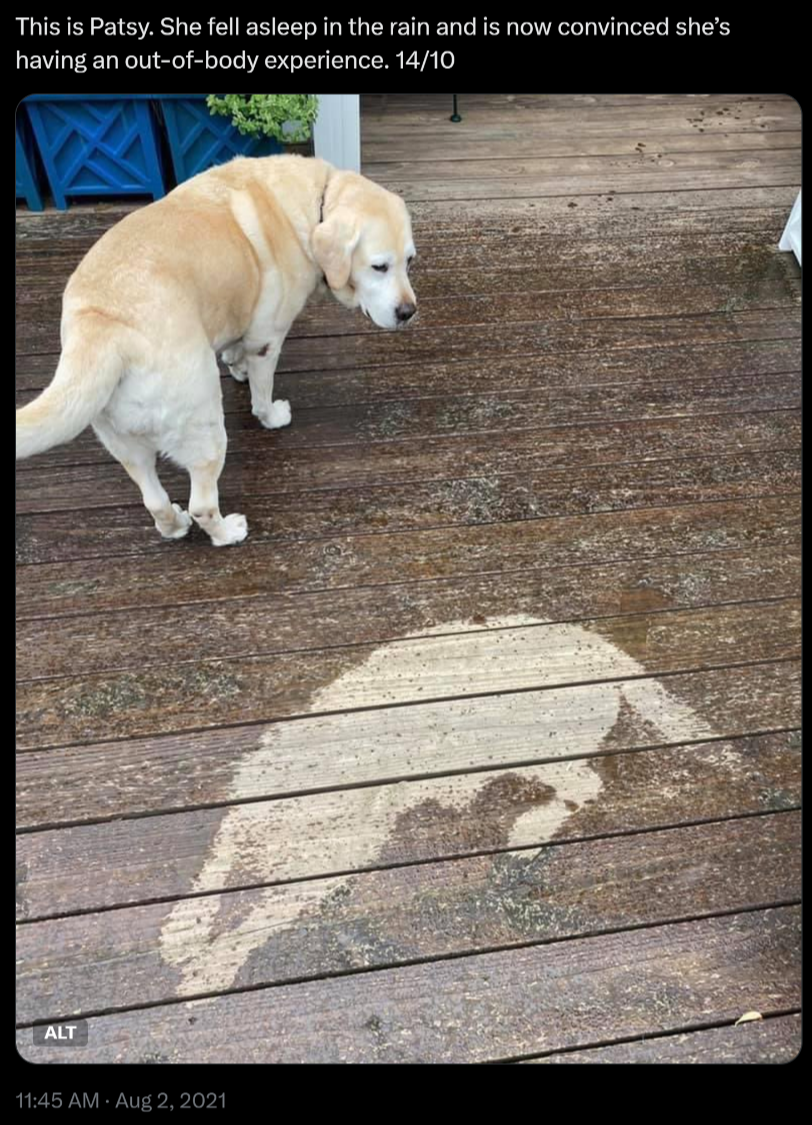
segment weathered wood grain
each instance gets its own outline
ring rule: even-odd
[[[272,596],[197,606],[145,608],[62,619],[56,639],[51,618],[17,622],[17,679],[73,674],[78,666],[88,673],[152,663],[173,663],[314,648],[386,642],[436,629],[444,623],[464,623],[466,627],[487,626],[489,620],[521,614],[552,622],[633,612],[702,607],[758,600],[768,591],[772,599],[799,595],[801,588],[801,550],[783,548],[742,553],[728,551],[677,557],[502,574],[498,580],[477,577],[383,586],[372,600],[367,590],[340,589],[314,593],[280,591]]]
[[[506,1060],[542,1052],[566,1050],[600,1041],[703,1027],[709,1020],[732,1021],[752,1007],[769,1014],[799,1007],[800,911],[792,907],[663,926],[516,950],[261,991],[101,1017],[90,1021],[90,1045],[80,1056],[84,1062],[256,1062],[452,1063]],[[58,1048],[32,1048],[30,1030],[19,1031],[17,1049],[29,1060],[65,1063],[68,1052]]]
[[[434,397],[363,405],[313,407],[297,411],[295,425],[272,435],[256,421],[244,397],[241,412],[228,415],[229,451],[259,457],[272,444],[281,451],[316,445],[359,445],[396,439],[426,440],[447,435],[497,434],[504,439],[510,434],[568,425],[590,425],[618,421],[642,421],[736,413],[752,413],[799,408],[802,403],[801,372],[791,372],[763,380],[750,377],[684,381],[678,386],[669,383],[641,384],[635,393],[629,386],[588,388],[570,393],[539,391],[505,396],[450,396],[439,402]],[[55,465],[111,463],[112,459],[89,428],[80,439],[48,452],[46,464]],[[44,457],[22,462],[22,471],[46,462]]]
[[[674,165],[661,180],[654,180],[653,173],[647,170],[617,171],[596,168],[591,175],[565,169],[503,179],[472,178],[455,180],[411,178],[403,179],[384,174],[377,177],[382,185],[402,196],[406,201],[453,200],[463,202],[509,194],[516,198],[543,198],[551,195],[577,197],[582,196],[656,191],[659,182],[665,190],[689,190],[695,187],[716,190],[748,186],[779,185],[801,187],[801,159],[797,150],[786,153],[779,151],[762,155],[730,153],[719,154],[719,160],[695,168],[686,154],[675,154],[670,158]],[[773,157],[786,155],[791,159],[774,163]],[[456,162],[448,162],[449,168]]]
[[[191,541],[154,556],[121,558],[111,571],[91,559],[21,568],[18,572],[17,606],[19,619],[165,605],[180,605],[310,590],[368,586],[469,576],[667,556],[776,547],[794,550],[800,542],[800,513],[796,498],[780,497],[775,499],[697,504],[665,509],[638,510],[392,534],[339,537],[302,543],[256,544],[216,553],[207,545]]]
[[[755,338],[780,339],[800,336],[800,315],[797,307],[707,313],[683,318],[666,316],[628,317],[515,323],[503,329],[493,326],[460,325],[437,329],[414,328],[404,333],[363,332],[343,337],[339,348],[330,337],[288,338],[280,356],[279,371],[307,371],[411,363],[436,363],[474,354],[480,357],[515,355],[607,351],[619,348],[649,348],[722,343]],[[18,337],[17,349],[22,355],[28,351],[53,353],[59,348],[57,319],[41,326],[21,327],[20,333],[31,333],[27,339]]]
[[[801,416],[797,409],[741,413],[547,427],[504,434],[485,433],[453,434],[415,439],[395,437],[367,444],[357,452],[352,444],[295,446],[275,432],[258,431],[260,444],[252,452],[228,456],[220,484],[221,503],[226,511],[232,494],[238,497],[322,488],[354,488],[358,486],[520,474],[525,476],[565,468],[581,471],[589,467],[703,455],[715,458],[755,450],[786,450],[801,445]],[[131,505],[141,497],[135,487],[114,459],[90,465],[50,465],[47,454],[17,476],[17,511],[22,513],[124,504]],[[168,491],[183,499],[188,493],[188,475],[182,471],[162,466],[161,477]],[[169,546],[186,549],[195,537]],[[254,515],[249,502],[247,516]]]
[[[800,167],[801,153],[797,145],[774,149],[767,154],[754,151],[740,152],[721,149],[671,152],[667,157],[655,150],[608,156],[598,154],[578,157],[545,154],[503,156],[499,159],[436,159],[430,162],[390,159],[385,162],[365,161],[365,172],[374,180],[385,184],[406,181],[417,186],[424,182],[443,182],[448,198],[453,198],[459,183],[506,180],[517,182],[527,179],[542,182],[575,179],[601,183],[601,192],[614,187],[616,176],[632,177],[635,190],[656,190],[659,184],[667,182],[669,186],[685,172],[692,172],[700,183],[704,174],[715,173],[733,175],[754,173],[758,176],[757,183],[767,183],[783,169],[790,168],[796,175]]]
[[[267,721],[307,714],[616,679],[635,674],[657,674],[765,660],[792,659],[800,655],[800,604],[797,599],[589,620],[580,623],[482,629],[391,642],[387,647],[364,645],[304,650],[166,665],[134,663],[126,670],[23,681],[17,685],[17,741],[21,749],[227,725]]]
[[[431,237],[469,239],[487,230],[555,234],[565,238],[578,234],[585,236],[628,237],[630,224],[639,234],[641,229],[650,234],[747,230],[755,223],[763,229],[764,216],[756,213],[778,207],[786,215],[798,194],[791,186],[737,187],[723,192],[708,190],[662,191],[655,193],[635,193],[611,196],[547,197],[540,199],[513,198],[509,194],[496,199],[467,201],[464,209],[454,201],[411,202],[410,209],[418,236],[427,227]],[[723,221],[721,227],[713,227],[716,215]]]
[[[606,208],[606,197],[580,197],[574,208],[566,198],[552,197],[539,201],[505,198],[474,202],[462,212],[452,202],[414,203],[412,215],[415,233],[429,235],[433,239],[466,238],[485,229],[500,233],[518,233],[515,223],[524,220],[533,232],[566,236],[575,230],[605,233],[605,237],[623,237],[626,229],[615,224],[626,221],[641,222],[634,216],[644,213],[647,233],[690,231],[719,234],[727,230],[774,229],[794,199],[792,187],[743,187],[722,193],[711,190],[647,193],[617,196],[610,212]],[[36,213],[18,208],[15,220],[15,238],[18,249],[17,269],[26,270],[31,259],[51,260],[50,247],[58,260],[77,260],[109,228],[143,203],[120,200],[105,204],[98,200],[91,206],[74,204],[69,213],[50,209]],[[768,133],[719,135],[716,139],[669,136],[668,143],[693,151],[701,144],[711,147],[729,138],[733,149],[740,142],[770,149],[772,140],[781,147],[796,143],[800,133],[792,132],[780,137]],[[473,136],[456,142],[451,135],[443,152],[452,155],[457,145],[465,155],[479,143]],[[589,143],[620,151],[631,142],[620,136],[603,141],[596,139]],[[514,134],[510,142],[516,146],[528,145],[535,155],[539,151],[538,139]],[[552,149],[571,147],[573,138],[550,139]],[[403,143],[416,155],[412,142],[398,142],[392,153],[399,160]],[[370,142],[370,149],[388,147],[387,141]],[[488,151],[494,151],[493,140],[481,142]],[[46,269],[41,279],[47,285],[52,273]]]
[[[419,316],[409,330],[410,341],[429,331],[471,325],[510,326],[542,321],[708,315],[753,309],[791,308],[801,303],[796,263],[775,249],[781,232],[777,229],[766,245],[744,246],[740,235],[722,236],[734,241],[735,256],[714,260],[714,245],[704,246],[713,236],[691,241],[689,252],[663,238],[630,250],[627,243],[608,240],[581,243],[582,255],[575,264],[541,246],[500,247],[465,245],[445,251],[442,272],[415,273],[415,286],[419,296]],[[66,263],[54,285],[44,288],[17,272],[17,349],[20,354],[51,352],[59,349],[59,323],[62,287],[77,260]],[[330,298],[312,303],[292,326],[289,341],[325,336],[382,335],[360,312],[349,313]],[[491,269],[494,258],[511,264],[507,271]],[[460,272],[470,279],[459,285],[451,279]],[[478,282],[479,266],[488,279]],[[667,263],[677,260],[676,275]]]
[[[219,968],[232,987],[254,987],[530,943],[550,942],[621,928],[648,925],[790,901],[800,897],[800,813],[792,812],[609,839],[510,852],[216,896],[215,958],[225,964],[209,971],[208,984]],[[191,902],[186,916],[169,921],[174,904],[151,905],[23,925],[17,927],[17,1020],[19,1024],[169,1001],[178,995],[176,960],[211,962],[212,934],[196,923]],[[228,932],[235,919],[251,917],[250,936]]]
[[[632,157],[639,165],[656,158],[666,158],[678,153],[708,154],[718,152],[750,152],[800,148],[802,133],[796,130],[738,132],[728,129],[724,133],[650,134],[643,141],[632,135],[584,138],[577,134],[552,137],[544,141],[544,158],[584,157],[601,158]],[[481,140],[471,132],[459,138],[449,129],[442,147],[442,161],[481,162],[485,164],[522,159],[539,159],[540,148],[538,135],[525,136],[513,127],[501,144],[493,139]],[[364,138],[362,153],[364,173],[374,179],[386,164],[408,162],[408,172],[415,176],[437,163],[436,153],[429,148],[424,152],[395,135],[388,138],[381,133],[377,139]]]
[[[650,107],[657,105],[677,105],[697,112],[721,106],[730,114],[741,113],[741,109],[731,109],[731,102],[749,104],[752,109],[766,109],[766,103],[780,101],[790,105],[794,100],[786,95],[744,94],[579,94],[464,94],[466,108],[491,111],[536,110],[542,108],[567,113],[573,108],[589,107],[596,110],[609,106],[632,106],[644,116]],[[450,95],[421,92],[405,94],[361,94],[361,107],[365,116],[373,116],[377,113],[390,115],[393,126],[397,124],[401,114],[416,111],[447,112]]]
[[[514,321],[536,308],[546,311],[543,296],[559,293],[560,304],[548,299],[549,315],[568,315],[571,319],[615,315],[655,315],[668,310],[667,295],[671,292],[673,316],[712,310],[713,288],[757,307],[757,297],[777,304],[780,297],[797,299],[800,274],[797,262],[777,249],[780,224],[748,233],[739,230],[726,233],[691,232],[650,234],[629,222],[625,239],[615,226],[614,238],[582,231],[577,256],[562,234],[552,235],[516,226],[507,233],[473,229],[467,239],[431,240],[415,261],[413,277],[420,302],[420,317],[413,327],[444,323],[452,314],[441,303],[452,287],[459,296],[457,317],[481,313],[481,308],[470,299],[474,295],[510,296]],[[306,316],[333,314],[335,323],[351,323],[330,298],[309,305]],[[296,332],[308,334],[305,316]],[[594,309],[587,303],[586,293],[595,294]],[[533,298],[524,304],[518,300],[523,291]],[[464,274],[460,283],[451,275]]]
[[[604,236],[604,231],[582,233],[578,258],[560,232],[552,235],[528,228],[471,231],[468,239],[429,240],[414,269],[415,285],[421,299],[418,326],[450,326],[456,323],[481,323],[489,308],[478,294],[510,297],[492,315],[496,322],[510,316],[515,322],[537,315],[567,315],[574,320],[589,313],[584,291],[596,294],[595,315],[656,315],[671,304],[674,315],[714,311],[714,289],[719,289],[720,305],[735,297],[758,308],[757,299],[774,304],[797,293],[798,270],[794,259],[777,251],[782,222],[777,214],[768,229],[717,233],[708,231],[652,234],[629,223],[626,238]],[[17,263],[17,303],[21,351],[42,350],[42,335],[58,328],[62,288],[89,245],[73,239],[39,253],[28,253]],[[350,315],[328,297],[313,300],[291,330],[293,337],[315,335],[328,326],[343,334],[377,331],[359,315]],[[448,298],[453,275],[454,300]]]
[[[298,411],[301,407],[344,405],[464,395],[514,395],[531,391],[570,394],[590,388],[611,389],[645,380],[652,388],[654,383],[773,375],[801,371],[801,340],[798,336],[782,340],[746,340],[718,345],[656,349],[649,353],[617,350],[605,355],[547,356],[542,361],[534,355],[492,359],[480,365],[474,357],[463,363],[445,362],[417,368],[410,364],[353,372],[280,373],[275,383],[279,397],[292,398]],[[17,404],[27,402],[52,379],[58,362],[58,353],[20,357],[17,366]],[[222,384],[224,412],[233,413],[246,409],[246,389],[226,374]]]
[[[251,526],[252,543],[455,526],[652,507],[669,507],[688,503],[800,494],[802,487],[801,450],[788,450],[706,458],[685,458],[581,470],[555,470],[524,476],[514,474],[346,489],[269,493],[264,504],[256,504]],[[18,515],[15,520],[15,552],[19,564],[54,562],[110,555],[155,554],[165,551],[165,543],[155,532],[150,518],[141,504],[126,506],[82,507],[79,517],[75,511],[46,511]]]
[[[801,719],[801,676],[797,661],[671,675],[660,688],[655,681],[621,682],[610,688],[571,687],[510,695],[306,718],[294,722],[215,729],[159,737],[26,752],[17,758],[17,821],[20,828],[54,827],[60,824],[283,796],[463,771],[524,765],[615,750],[637,750],[684,741],[686,728],[672,720],[686,706],[700,717],[694,731],[728,739],[799,726]],[[613,702],[631,698],[644,701],[644,720],[618,723],[607,733],[606,714]],[[789,744],[800,747],[800,735],[792,734]]]
[[[578,322],[554,321],[549,324],[515,324],[501,332],[498,328],[452,327],[438,331],[418,330],[396,334],[370,333],[345,337],[339,348],[328,338],[290,339],[282,351],[280,370],[298,371],[352,368],[358,366],[383,366],[407,361],[412,363],[443,362],[455,357],[509,355],[610,351],[616,348],[653,348],[728,342],[753,338],[782,339],[800,336],[800,318],[798,310],[794,308],[709,314],[683,318],[660,317],[583,320]]]
[[[802,1044],[802,1019],[800,1013],[746,1024],[653,1038],[609,1046],[580,1050],[529,1060],[525,1064],[663,1064],[704,1065],[735,1064],[743,1065],[784,1064],[797,1060]]]
[[[454,284],[468,286],[461,252],[465,246],[477,254],[489,247],[489,270],[500,272],[511,265],[500,257],[519,253],[529,268],[533,263],[527,247],[538,246],[549,271],[568,270],[565,288],[571,289],[589,277],[578,258],[565,250],[577,240],[592,243],[602,264],[624,261],[642,264],[643,257],[634,245],[641,241],[653,251],[663,238],[679,240],[669,245],[686,252],[702,279],[723,278],[723,265],[739,274],[744,270],[752,274],[759,259],[766,264],[777,254],[776,243],[794,199],[793,187],[735,190],[724,193],[697,191],[588,197],[534,200],[505,198],[469,202],[463,212],[451,202],[412,203],[413,227],[420,252],[415,268],[422,285],[448,268],[447,259],[452,254],[458,276]],[[41,289],[59,294],[71,270],[98,238],[123,214],[101,216],[93,210],[73,209],[69,218],[58,212],[57,230],[49,213],[35,216],[29,224],[17,219],[17,275],[26,290]],[[647,274],[659,284],[689,276],[678,254],[671,261],[654,254],[655,267]],[[18,300],[30,296],[30,292],[18,292]],[[698,254],[700,242],[705,246],[705,255]]]
[[[710,111],[721,108],[728,111],[720,122],[712,123],[723,133],[743,119],[742,131],[756,122],[770,129],[781,128],[784,114],[799,117],[799,105],[793,97],[765,98],[755,95],[715,95],[712,102],[705,104],[706,95],[669,96],[660,100],[640,95],[625,100],[594,102],[587,96],[562,96],[526,95],[496,96],[497,101],[490,101],[491,95],[463,95],[472,112],[461,115],[463,121],[450,128],[446,114],[450,98],[434,95],[429,102],[413,105],[408,95],[393,107],[393,114],[388,113],[386,105],[381,105],[378,117],[373,106],[365,106],[371,134],[375,125],[392,133],[395,122],[399,131],[406,131],[409,126],[423,127],[430,134],[433,127],[444,135],[471,132],[490,124],[501,127],[512,121],[519,127],[547,129],[554,135],[557,125],[566,130],[578,123],[596,136],[615,125],[620,132],[633,131],[635,125],[648,131],[663,120],[679,125],[678,133],[692,132],[687,126],[702,125],[700,118],[717,116]]]
[[[633,250],[624,242],[602,239],[582,242],[583,256],[574,262],[547,238],[481,235],[473,242],[452,242],[433,251],[414,268],[414,283],[419,296],[419,316],[409,330],[409,338],[428,329],[473,324],[517,324],[535,320],[688,315],[798,305],[800,298],[797,262],[778,251],[779,226],[766,235],[762,232],[748,243],[740,233],[718,236],[648,239],[638,233]],[[39,269],[55,267],[54,258],[30,266],[36,283],[32,288],[23,274],[18,277],[18,310],[21,353],[58,349],[58,324],[62,286],[69,270],[65,267],[45,286],[38,277]],[[290,330],[290,339],[324,335],[382,334],[359,313],[349,313],[328,296],[312,300]]]
[[[800,494],[802,486],[801,449],[718,456],[712,460],[697,457],[571,470],[555,470],[527,475],[510,474],[438,481],[267,494],[264,504],[255,503],[251,527],[252,543],[310,539],[333,536],[434,528],[652,507],[669,507],[688,503]],[[18,564],[40,563],[129,554],[144,555],[165,552],[166,544],[155,532],[151,520],[140,502],[121,506],[81,506],[81,515],[72,510],[30,512],[15,517],[15,550]],[[246,495],[250,495],[250,474],[246,474]]]
[[[419,131],[437,152],[446,136],[478,135],[482,139],[508,139],[507,129],[512,125],[516,131],[546,139],[571,134],[577,129],[590,139],[617,135],[634,136],[646,141],[646,133],[660,132],[681,135],[730,132],[797,130],[801,123],[800,105],[788,96],[778,101],[743,97],[726,99],[725,105],[706,106],[692,100],[669,104],[654,104],[644,100],[628,105],[601,105],[598,110],[588,104],[563,106],[539,103],[526,104],[474,105],[452,129],[448,122],[447,106],[398,106],[396,116],[397,130],[403,142]],[[393,117],[383,111],[377,116],[371,112],[366,118],[365,141],[376,140],[393,133]],[[727,113],[716,114],[715,109],[728,109]]]
[[[617,214],[603,206],[589,206],[589,201],[561,210],[556,201],[540,201],[536,209],[526,204],[523,222],[509,210],[502,214],[500,201],[493,201],[487,209],[482,204],[453,227],[444,225],[441,206],[431,204],[425,220],[414,220],[419,252],[413,267],[416,276],[427,281],[452,269],[482,266],[497,272],[521,264],[531,269],[540,262],[557,277],[564,268],[571,270],[582,266],[566,236],[578,230],[594,267],[592,288],[598,289],[606,273],[658,256],[657,269],[651,273],[659,285],[674,284],[680,275],[669,272],[703,255],[710,273],[700,275],[700,279],[723,278],[723,264],[749,278],[777,276],[782,256],[770,237],[780,232],[785,206],[755,205],[723,211],[692,208],[679,224],[668,206],[660,210],[620,208]],[[59,291],[83,255],[94,243],[95,237],[60,236],[33,240],[18,236],[19,255],[15,264],[16,276],[23,289],[16,296],[22,307],[30,307],[39,295]],[[329,295],[313,298],[311,307],[337,307]],[[442,216],[438,230],[432,222],[436,211]],[[616,287],[624,288],[623,276],[616,278]]]
[[[615,219],[600,210],[591,222],[568,207],[569,215],[528,215],[524,223],[512,219],[472,222],[438,233],[427,226],[422,232],[419,223],[415,232],[419,253],[413,268],[421,296],[449,297],[448,271],[470,272],[476,282],[487,287],[489,279],[476,277],[477,267],[497,273],[523,266],[528,271],[527,284],[515,290],[517,295],[525,291],[555,292],[557,288],[575,293],[580,289],[629,288],[633,279],[647,279],[652,287],[676,286],[687,281],[686,265],[699,269],[695,282],[730,281],[732,276],[752,282],[799,276],[793,259],[784,257],[775,244],[785,209],[750,208],[734,210],[731,218],[714,211],[694,211],[678,225],[671,219],[672,230],[662,213],[655,213],[653,226],[628,209]],[[21,310],[44,306],[61,291],[83,254],[93,245],[93,239],[66,238],[19,244],[22,251],[16,263],[17,301]],[[313,299],[307,310],[340,309],[328,295]],[[575,255],[566,234],[580,232],[583,255]],[[533,285],[536,277],[548,283]],[[465,284],[464,276],[453,285]]]
[[[442,235],[430,230],[414,233],[420,252],[412,271],[422,313],[416,325],[441,324],[455,314],[457,321],[482,309],[472,301],[477,295],[512,296],[513,319],[518,319],[521,294],[546,295],[553,313],[562,305],[572,319],[580,314],[586,292],[604,293],[598,311],[605,316],[625,307],[653,316],[663,304],[666,289],[684,311],[712,310],[712,288],[755,306],[757,296],[776,301],[783,291],[786,297],[796,294],[800,272],[794,259],[777,250],[787,210],[744,209],[734,212],[735,220],[726,221],[715,211],[693,211],[694,221],[654,214],[651,224],[630,211],[610,223],[608,218],[576,219],[575,214],[481,219]],[[93,242],[68,239],[32,250],[26,245],[16,265],[18,319],[41,322],[17,325],[21,341],[42,346],[42,334],[58,326],[64,283]],[[315,295],[293,327],[292,336],[313,335],[315,324],[329,322],[340,332],[376,331],[365,320],[342,309],[330,296]],[[450,310],[439,303],[453,295],[460,299]],[[570,244],[578,241],[584,253],[575,257]],[[642,290],[633,305],[630,290]],[[559,292],[559,304],[551,300]]]
[[[325,792],[303,796],[28,833],[17,838],[17,917],[29,919],[303,879],[511,848],[536,846],[552,840],[591,838],[799,807],[801,746],[790,734],[759,740],[688,745],[476,773]]]

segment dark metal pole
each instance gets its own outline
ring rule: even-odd
[[[452,95],[453,99],[453,113],[450,119],[451,122],[458,123],[462,121],[462,117],[460,115],[458,111],[458,95]]]

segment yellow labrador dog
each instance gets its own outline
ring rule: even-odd
[[[226,439],[216,352],[220,352],[235,378],[250,384],[253,413],[268,428],[284,427],[292,421],[289,403],[272,398],[275,369],[285,336],[313,292],[325,283],[343,306],[362,309],[380,328],[396,329],[410,322],[417,304],[407,273],[415,252],[408,212],[402,199],[357,174],[337,170],[322,160],[295,156],[238,159],[194,177],[162,199],[129,215],[99,239],[70,278],[63,299],[60,360],[52,383],[37,399],[17,411],[17,458],[27,457],[73,439],[89,424],[137,485],[160,533],[167,538],[183,537],[194,519],[217,547],[241,542],[247,535],[247,520],[241,514],[220,515],[217,483],[225,461]],[[155,471],[157,455],[166,455],[189,471],[191,487],[188,513],[171,502]]]

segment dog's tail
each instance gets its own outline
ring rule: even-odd
[[[124,363],[115,343],[111,323],[92,312],[82,318],[82,331],[64,348],[53,381],[35,400],[16,411],[16,459],[29,457],[74,439],[105,407],[124,373]]]

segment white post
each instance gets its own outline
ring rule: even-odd
[[[341,169],[360,172],[361,164],[360,135],[360,98],[358,94],[334,95],[319,95],[319,111],[313,130],[315,155],[324,159]]]
[[[780,251],[794,251],[800,266],[802,257],[801,216],[801,192],[794,206],[789,220],[779,245]]]

